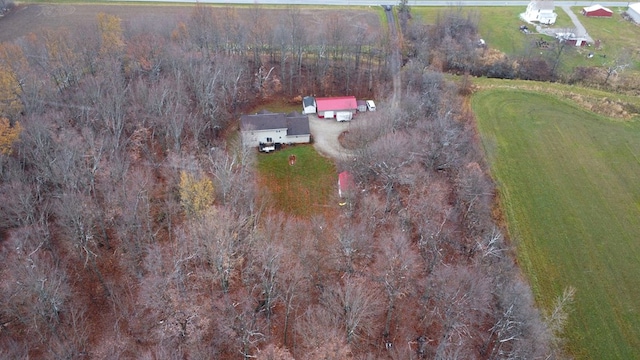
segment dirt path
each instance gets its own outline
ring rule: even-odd
[[[388,25],[390,37],[391,38],[392,50],[389,56],[389,64],[392,76],[393,76],[393,91],[392,104],[396,105],[400,101],[401,89],[400,68],[401,70],[400,42],[397,30],[394,14],[390,5],[389,7],[385,7],[385,13]]]
[[[314,115],[309,115],[310,128],[314,141],[314,147],[319,153],[337,160],[341,160],[346,158],[351,155],[349,151],[341,146],[339,139],[340,134],[348,129],[350,125],[350,122],[338,122],[332,119],[320,119]]]

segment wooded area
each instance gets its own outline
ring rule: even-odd
[[[486,171],[465,97],[469,84],[456,86],[435,70],[426,45],[444,37],[454,49],[463,47],[467,38],[451,32],[461,24],[445,21],[412,40],[398,101],[354,122],[346,138],[355,157],[337,167],[352,172],[359,186],[345,209],[319,213],[308,218],[293,217],[274,208],[255,181],[255,150],[243,148],[234,135],[237,114],[273,98],[290,98],[301,94],[383,96],[391,87],[387,61],[392,47],[385,32],[335,12],[310,30],[297,8],[271,13],[257,7],[244,10],[195,6],[188,21],[169,21],[161,27],[131,22],[124,26],[118,17],[101,12],[92,27],[38,33],[0,46],[0,103],[1,107],[0,212],[2,267],[0,290],[0,346],[7,358],[68,358],[371,359],[474,359],[555,358],[559,349],[563,303],[548,317],[535,310],[530,290],[522,278],[493,214],[494,186]]]

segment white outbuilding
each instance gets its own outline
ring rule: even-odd
[[[316,102],[314,97],[310,96],[307,96],[303,98],[303,114],[315,114],[316,112]]]
[[[631,5],[630,3],[626,13],[633,21],[639,24],[640,24],[640,3],[632,3]]]

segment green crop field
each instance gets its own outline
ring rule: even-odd
[[[498,187],[511,238],[517,249],[519,262],[529,279],[541,309],[548,309],[565,287],[572,286],[577,290],[566,333],[568,351],[578,359],[640,359],[640,123],[633,121],[614,121],[591,113],[549,95],[517,90],[497,89],[482,91],[474,95],[472,102],[485,151]]]
[[[335,194],[337,190],[337,175],[335,167],[330,160],[319,155],[311,145],[296,145],[271,153],[258,155],[258,169],[260,176],[260,181],[266,188],[276,208],[290,214],[305,217],[324,212],[332,207],[330,200],[335,198]],[[289,155],[296,155],[296,161],[294,165],[289,165]]]

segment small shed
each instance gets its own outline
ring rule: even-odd
[[[640,24],[640,3],[632,3],[631,5],[630,3],[626,13],[633,21],[639,24]]]
[[[342,120],[340,121],[350,120],[357,110],[357,102],[355,96],[347,96],[343,97],[332,97],[316,98],[317,113],[319,118],[334,118]]]
[[[310,96],[307,96],[303,98],[303,114],[315,114],[316,112],[316,102],[314,97]]]
[[[610,17],[613,15],[613,11],[609,9],[598,4],[587,7],[582,8],[582,13],[584,16],[591,17]]]
[[[357,111],[360,112],[366,112],[367,110],[366,101],[362,100],[357,100]]]
[[[347,171],[342,171],[344,172],[339,173],[338,180],[338,192],[340,198],[346,197],[355,190],[355,183],[352,174]]]

